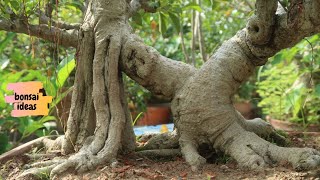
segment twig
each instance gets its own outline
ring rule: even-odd
[[[254,6],[247,0],[243,1],[249,6],[251,10],[254,10]]]
[[[207,60],[207,56],[205,50],[205,46],[202,30],[202,21],[200,12],[197,12],[197,18],[198,22],[197,24],[198,34],[199,32],[198,36],[199,44],[200,52],[202,56],[203,61],[206,62]],[[201,7],[201,1],[199,0],[197,0],[197,4]]]
[[[184,40],[183,25],[181,24],[180,31],[179,35],[180,33],[181,42],[182,50],[185,58],[185,62],[188,63],[189,63],[190,60],[189,57],[188,53],[187,53],[184,41]]]
[[[21,33],[33,36],[54,42],[58,39],[59,41],[59,45],[61,45],[67,47],[75,47],[77,46],[78,34],[78,30],[75,29],[71,30],[62,29],[55,27],[42,24],[38,25],[35,25],[29,24],[21,19],[13,20],[12,21],[4,19],[5,18],[0,18],[0,30],[3,30],[11,32]],[[60,36],[56,36],[57,33]]]
[[[80,25],[82,24],[79,23],[69,24],[65,22],[61,21],[57,21],[53,20],[47,16],[43,12],[39,11],[39,19],[41,24],[45,24],[50,25],[51,23],[51,26],[57,27],[61,29],[67,29],[65,30],[75,29],[79,30],[80,29]]]
[[[191,24],[192,32],[191,49],[191,60],[194,67],[195,65],[195,37],[196,39],[195,35],[196,37],[195,21],[196,20],[195,15],[195,10],[192,10],[192,17],[191,21],[192,20]]]

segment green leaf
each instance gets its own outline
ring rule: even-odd
[[[5,38],[5,39],[0,42],[0,53],[4,52],[3,51],[8,45],[14,37],[15,37],[16,33],[9,32]]]
[[[179,14],[174,14],[170,12],[169,11],[169,16],[173,23],[175,28],[176,28],[177,32],[180,32],[180,19],[178,15]]]
[[[21,139],[23,139],[28,136],[35,132],[35,131],[44,127],[45,127],[43,124],[43,123],[36,121],[33,122],[24,129],[23,135]]]
[[[279,54],[276,54],[271,62],[272,66],[273,65],[279,64],[282,60],[283,61],[282,55],[284,54],[280,53],[277,53]]]
[[[320,84],[317,84],[315,88],[315,95],[319,97],[320,97]]]
[[[53,121],[57,120],[55,116],[43,116],[39,121],[40,123],[44,123],[49,121]]]
[[[187,10],[191,9],[195,10],[199,12],[203,12],[202,11],[201,7],[197,4],[193,2],[192,2],[188,4],[183,7],[183,10]]]
[[[9,143],[9,139],[8,136],[2,133],[0,135],[0,154],[4,153],[6,150]]]
[[[211,9],[213,10],[217,8],[218,4],[218,2],[214,0],[210,0],[211,4]]]
[[[166,18],[164,14],[159,12],[159,30],[163,37],[164,37],[164,33],[165,33],[167,29],[166,24]]]
[[[136,12],[138,13],[136,13],[132,16],[132,20],[138,25],[142,26],[142,15],[141,17],[140,13]]]
[[[71,58],[70,56],[62,60],[58,66],[58,70],[57,74],[56,85],[60,88],[62,87],[72,71],[74,70],[75,66],[75,61],[73,57]]]
[[[81,9],[83,5],[81,2],[77,1],[74,1],[70,2],[66,2],[64,5],[69,8],[70,8],[70,6],[75,8],[81,10]]]
[[[14,12],[17,14],[17,13],[20,9],[20,3],[18,1],[14,0],[10,1],[10,4]]]
[[[0,62],[0,70],[3,70],[4,69],[9,65],[10,61],[9,59],[1,59]]]
[[[55,107],[66,95],[72,91],[73,87],[70,87],[70,88],[62,93],[57,95],[53,100],[51,104],[51,107]]]
[[[287,103],[287,107],[292,107],[292,112],[295,117],[297,116],[300,111],[300,110],[302,107],[302,103],[304,98],[304,94],[303,92],[305,88],[304,84],[302,83],[294,87],[288,92],[287,93],[286,99]]]

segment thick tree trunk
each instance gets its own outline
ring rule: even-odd
[[[131,117],[127,106],[121,72],[119,70],[119,62],[121,46],[122,42],[130,30],[127,21],[126,13],[127,9],[127,4],[124,0],[118,1],[91,1],[79,32],[79,46],[77,49],[77,70],[69,119],[68,118],[67,129],[62,146],[62,150],[65,155],[74,152],[78,152],[70,157],[67,161],[56,166],[52,171],[52,177],[70,168],[76,168],[79,172],[90,170],[99,165],[106,162],[114,162],[118,152],[130,152],[134,150],[135,146],[135,138],[133,132]]]

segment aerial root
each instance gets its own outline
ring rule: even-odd
[[[88,119],[87,116],[83,121],[87,121],[79,127],[84,131],[73,131],[74,126],[68,127],[71,132],[76,132],[75,136],[69,134],[64,141],[63,152],[71,152],[70,149],[77,151],[77,153],[72,155],[67,160],[53,160],[49,162],[38,163],[28,166],[33,168],[25,172],[28,174],[37,174],[43,171],[50,171],[50,178],[54,179],[64,172],[72,169],[76,172],[82,172],[95,169],[99,165],[107,163],[111,163],[116,161],[116,157],[121,147],[121,143],[124,127],[127,121],[132,120],[124,116],[125,112],[122,103],[121,98],[123,96],[121,93],[120,80],[121,76],[119,72],[118,64],[121,47],[121,36],[101,31],[95,31],[95,44],[93,65],[93,86],[92,95],[96,121],[95,126],[94,136],[88,137],[89,133],[86,133],[87,129],[85,129]],[[75,120],[71,125],[78,124]],[[39,168],[34,168],[40,166],[46,166]]]

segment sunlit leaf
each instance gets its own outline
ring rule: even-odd
[[[179,19],[178,14],[174,14],[170,12],[169,11],[169,16],[173,23],[175,28],[176,28],[177,32],[180,32],[180,17]]]
[[[317,84],[315,88],[315,95],[319,97],[320,97],[320,84]]]
[[[40,123],[44,123],[50,121],[55,121],[56,119],[56,117],[54,116],[43,116],[39,121]]]
[[[61,88],[64,84],[67,79],[72,71],[74,70],[75,66],[75,61],[73,57],[74,56],[70,56],[61,61],[62,62],[58,65],[58,69],[56,83],[57,87]]]
[[[195,10],[199,12],[203,12],[202,11],[201,7],[197,4],[193,2],[192,2],[188,4],[183,7],[183,10],[187,10],[191,9]]]
[[[0,53],[2,53],[4,49],[9,45],[7,44],[10,44],[12,39],[16,36],[16,33],[9,32],[9,34],[8,32],[5,38],[5,39],[0,42]]]
[[[36,121],[34,121],[34,122],[28,125],[24,130],[23,134],[22,139],[30,135],[35,132],[35,131],[44,127],[45,127],[43,124],[43,123]]]
[[[167,29],[166,24],[166,18],[164,14],[159,12],[159,30],[163,37],[164,36],[164,32],[165,33]]]

